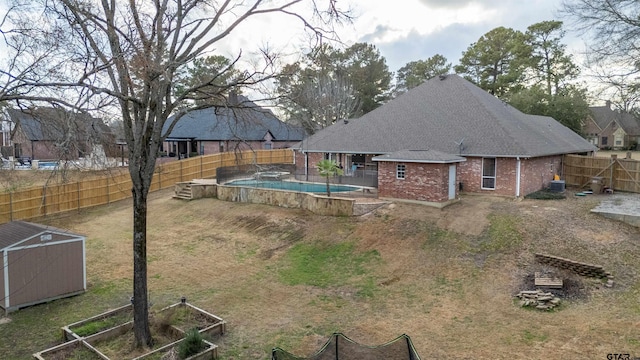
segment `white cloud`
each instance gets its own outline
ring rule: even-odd
[[[357,11],[361,14],[354,24],[355,31],[352,35],[350,41],[356,41],[360,38],[365,37],[371,42],[376,44],[393,42],[406,36],[411,32],[423,35],[428,35],[453,24],[476,24],[485,22],[498,16],[501,10],[497,8],[490,8],[476,2],[465,1],[463,5],[456,8],[434,6],[430,4],[424,5],[425,1],[415,0],[406,0],[392,8],[387,1],[377,1],[367,2],[356,7]],[[382,29],[386,30],[384,32],[378,31]]]

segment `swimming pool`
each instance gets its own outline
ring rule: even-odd
[[[59,164],[59,162],[55,161],[40,161],[38,164],[38,169],[45,170],[55,170],[58,168]]]
[[[230,186],[238,186],[287,190],[315,193],[326,193],[326,184],[316,183],[310,183],[294,181],[255,180],[236,180],[223,184]],[[359,190],[362,188],[348,185],[340,185],[330,184],[330,192],[346,192]]]

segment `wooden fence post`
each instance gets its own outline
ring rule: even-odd
[[[42,195],[43,215],[47,216],[46,208],[47,204],[46,197],[46,186],[45,184],[42,188]]]
[[[9,212],[10,221],[13,221],[13,206],[12,199],[13,191],[9,192],[9,203],[10,207]]]

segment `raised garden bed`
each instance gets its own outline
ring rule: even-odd
[[[72,359],[130,359],[134,360],[143,359],[177,359],[177,349],[184,340],[185,333],[191,329],[196,329],[196,334],[220,335],[224,333],[226,324],[223,319],[187,303],[184,299],[180,302],[165,308],[154,314],[150,318],[152,335],[155,342],[153,349],[134,349],[133,319],[132,308],[130,304],[63,327],[63,337],[66,342],[33,355],[37,359],[43,360]],[[217,358],[217,345],[204,340],[204,348],[198,353],[186,359],[192,360],[211,359]]]
[[[165,308],[161,312],[165,318],[165,321],[183,334],[188,330],[194,328],[198,329],[200,333],[211,335],[224,335],[226,323],[223,319],[205,311],[185,302],[186,303],[178,303]]]
[[[131,304],[129,304],[113,310],[111,310],[90,318],[62,327],[64,339],[68,341],[93,335],[101,332],[124,324],[133,321],[133,309]]]
[[[38,353],[34,354],[34,358],[42,360],[65,360],[69,359],[73,360],[77,359],[78,360],[103,360],[104,358],[80,339],[76,339],[59,345]]]

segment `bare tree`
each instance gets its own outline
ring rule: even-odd
[[[613,100],[621,111],[634,111],[640,97],[640,86],[638,82],[638,74],[640,70],[640,7],[636,0],[564,0],[562,4],[563,14],[572,19],[572,27],[590,38],[589,47],[589,66],[596,79],[605,86],[596,95],[601,97],[606,96],[608,100]]]
[[[191,98],[201,89],[211,89],[212,79],[192,84],[178,93],[174,91],[176,75],[183,71],[198,58],[210,54],[214,46],[224,39],[241,24],[253,17],[277,13],[294,17],[307,29],[318,35],[327,35],[328,31],[312,25],[312,21],[330,28],[335,19],[345,19],[336,6],[336,0],[324,0],[328,6],[322,10],[319,6],[322,0],[254,0],[250,1],[230,0],[157,0],[153,1],[79,0],[21,0],[37,9],[29,14],[43,14],[42,23],[28,35],[44,41],[53,41],[52,36],[60,44],[57,54],[63,65],[53,70],[46,82],[27,82],[27,84],[49,90],[54,89],[77,89],[78,95],[101,102],[105,99],[114,99],[124,124],[124,136],[128,149],[129,171],[133,185],[133,281],[134,329],[137,346],[151,345],[153,341],[150,332],[148,316],[147,271],[147,198],[156,164],[159,148],[178,120],[190,110],[199,107]],[[266,54],[264,67],[225,85],[229,87],[254,84],[270,77],[271,57]],[[308,22],[301,12],[304,5],[313,12]],[[167,131],[162,130],[170,115],[174,115]],[[225,91],[226,87],[218,87],[219,91]]]
[[[605,63],[599,64],[593,64],[589,67],[591,71],[591,77],[595,79],[600,85],[591,90],[594,96],[599,99],[605,101],[611,101],[621,112],[632,112],[637,113],[640,105],[640,69],[626,69],[609,66]]]
[[[285,95],[291,108],[290,112],[291,121],[297,122],[305,129],[307,133],[311,134],[334,123],[339,120],[348,119],[360,110],[360,102],[354,88],[346,77],[335,73],[326,73],[316,72],[313,76],[300,83],[293,93]]]
[[[562,4],[563,13],[574,20],[572,24],[574,28],[591,37],[590,50],[597,60],[606,59],[610,62],[637,68],[640,54],[640,7],[636,0],[564,0]]]

